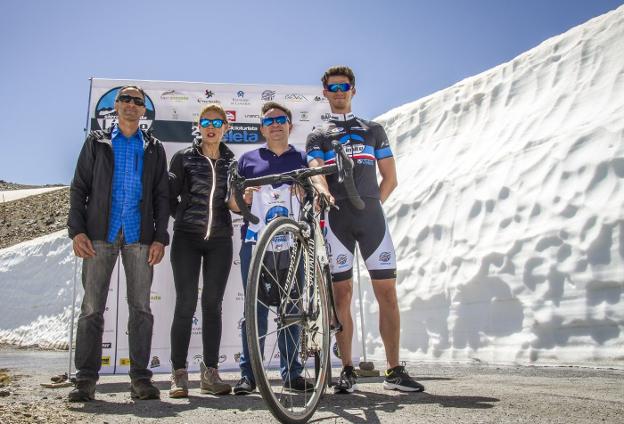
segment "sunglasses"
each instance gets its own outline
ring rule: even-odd
[[[265,126],[270,126],[274,123],[276,123],[282,125],[287,124],[285,123],[289,122],[289,118],[287,116],[283,115],[282,116],[272,117],[263,118],[262,121],[262,125]]]
[[[143,99],[139,97],[136,97],[128,95],[120,95],[116,100],[125,103],[135,102],[134,103],[135,105],[140,107],[145,106],[145,103]]]
[[[352,88],[351,84],[347,83],[335,83],[333,84],[328,84],[327,86],[327,90],[333,93],[335,93],[339,91],[343,92],[347,92],[348,91]]]
[[[199,124],[202,128],[206,128],[210,126],[211,125],[216,129],[220,128],[224,125],[224,120],[222,119],[213,119],[211,120],[206,118],[202,118],[201,120],[200,118]]]

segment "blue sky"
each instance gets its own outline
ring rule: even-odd
[[[0,180],[34,184],[70,182],[78,153],[83,142],[90,77],[235,83],[318,84],[325,67],[336,64],[348,64],[356,71],[358,92],[354,100],[354,111],[363,117],[372,118],[392,108],[420,98],[509,60],[547,39],[621,5],[624,1],[598,0],[527,0],[347,1],[219,1],[181,0],[174,2],[135,0],[99,2],[79,1],[3,0],[0,4],[0,146]]]

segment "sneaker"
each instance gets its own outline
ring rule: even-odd
[[[169,391],[169,398],[183,398],[188,397],[188,373],[186,368],[181,368],[183,369],[173,370],[171,377],[171,388]]]
[[[306,380],[303,376],[298,376],[293,380],[285,381],[283,385],[284,389],[289,391],[298,392],[309,392],[314,390],[314,385]]]
[[[200,362],[201,379],[200,382],[200,390],[202,394],[207,394],[220,395],[229,394],[233,388],[228,384],[223,382],[223,381],[220,377],[216,368],[206,367],[203,362]]]
[[[385,379],[383,385],[384,389],[411,392],[421,392],[425,390],[425,387],[411,378],[406,371],[404,366],[399,365],[391,369],[386,370],[385,375]]]
[[[342,371],[339,378],[338,382],[334,387],[334,393],[352,393],[358,389],[357,384],[357,377],[354,370],[353,366],[345,366]]]
[[[75,388],[69,392],[68,397],[69,402],[86,402],[95,399],[95,387],[96,383],[92,380],[77,380],[75,384]]]
[[[234,388],[234,394],[237,395],[244,395],[249,394],[255,391],[256,387],[255,383],[251,382],[248,377],[244,376],[237,382],[237,383]]]
[[[130,392],[133,399],[147,400],[152,399],[160,399],[160,392],[158,388],[154,386],[150,379],[146,378],[140,378],[142,379],[133,380],[131,383],[131,387]]]

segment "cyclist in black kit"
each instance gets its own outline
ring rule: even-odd
[[[351,99],[356,93],[353,70],[345,66],[335,66],[328,69],[322,78],[324,96],[328,99],[332,113],[328,123],[316,129],[308,136],[306,148],[310,167],[332,163],[335,159],[331,144],[333,140],[339,140],[355,163],[354,179],[358,192],[365,204],[364,210],[357,210],[349,202],[342,186],[338,184],[334,175],[328,176],[326,182],[319,176],[320,188],[339,208],[330,211],[326,222],[330,261],[337,312],[344,329],[336,336],[344,368],[334,389],[336,393],[350,393],[357,389],[357,381],[352,362],[353,323],[350,308],[352,296],[352,271],[355,246],[357,241],[369,272],[380,311],[379,325],[389,367],[385,374],[384,389],[421,392],[425,388],[411,378],[399,361],[400,318],[396,290],[396,263],[395,252],[381,204],[385,201],[397,185],[396,166],[383,126],[357,117],[351,111]],[[381,175],[381,183],[377,183],[377,166]]]

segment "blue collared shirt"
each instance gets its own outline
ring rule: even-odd
[[[112,201],[109,222],[109,228],[107,239],[108,243],[114,243],[120,231],[123,233],[125,244],[138,243],[140,238],[141,219],[140,204],[142,196],[142,178],[144,147],[144,139],[140,130],[130,137],[125,137],[117,125],[112,129],[111,138],[114,160],[114,166],[112,186]]]

